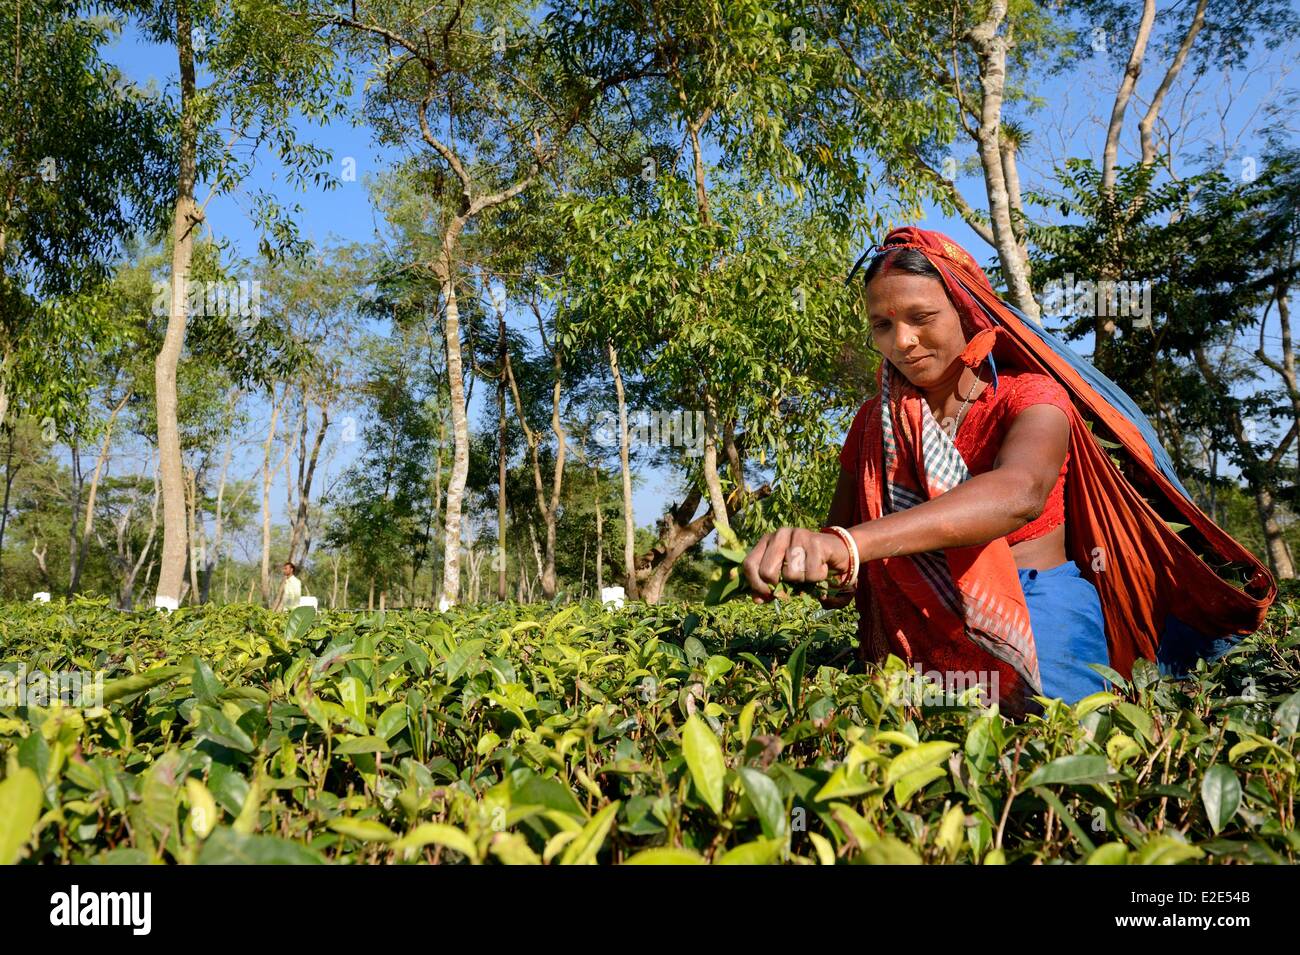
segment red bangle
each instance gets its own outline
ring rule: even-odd
[[[858,550],[856,544],[851,535],[846,529],[838,526],[826,526],[819,529],[823,533],[833,534],[838,537],[845,546],[849,553],[849,570],[840,575],[838,585],[842,588],[847,588],[855,586],[857,582],[860,562],[858,558]]]

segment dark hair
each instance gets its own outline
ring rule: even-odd
[[[925,276],[942,281],[942,275],[920,250],[911,248],[885,249],[873,257],[863,273],[863,286],[870,283],[880,272],[887,262],[891,271],[900,271],[907,274]]]
[[[292,573],[296,574],[297,568],[296,564],[290,561],[285,561],[283,566],[287,566],[291,568]]]

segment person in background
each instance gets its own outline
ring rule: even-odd
[[[282,587],[279,600],[277,605],[279,609],[288,610],[293,610],[299,605],[302,594],[302,580],[296,576],[296,565],[291,562],[285,562],[282,569],[285,578]]]

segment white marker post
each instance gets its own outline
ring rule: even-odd
[[[318,609],[318,598],[315,596],[310,596],[304,595],[299,598],[298,607],[310,606],[310,607]]]
[[[48,592],[37,592],[33,594],[32,600],[35,602],[49,603],[51,599],[51,594]]]
[[[178,609],[178,602],[175,598],[160,596],[156,596],[154,603],[155,609],[170,612]]]
[[[611,607],[615,609],[620,609],[623,607],[625,598],[625,589],[621,586],[611,587],[602,588],[601,593],[602,604],[606,607]]]

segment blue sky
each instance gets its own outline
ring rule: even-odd
[[[302,137],[334,153],[333,171],[340,176],[354,164],[356,177],[333,190],[302,193],[289,188],[272,159],[263,155],[246,184],[231,194],[215,197],[207,209],[207,222],[215,234],[230,242],[237,254],[253,259],[259,239],[249,216],[249,196],[254,189],[271,189],[284,204],[296,203],[302,207],[296,218],[302,234],[316,242],[373,240],[380,225],[364,181],[397,158],[396,152],[376,147],[367,128],[340,121],[323,128],[300,123]],[[1281,49],[1261,56],[1232,83],[1230,96],[1220,77],[1208,76],[1200,85],[1189,115],[1184,99],[1187,83],[1179,83],[1165,110],[1172,117],[1191,115],[1189,130],[1177,152],[1180,173],[1199,165],[1203,151],[1224,153],[1224,143],[1232,143],[1225,169],[1239,175],[1252,156],[1262,166],[1261,146],[1254,132],[1262,121],[1264,108],[1296,85],[1288,71],[1295,60],[1297,41],[1293,39]],[[1020,164],[1025,189],[1044,185],[1056,163],[1069,156],[1099,158],[1104,134],[1103,120],[1109,112],[1119,71],[1101,55],[1082,61],[1071,73],[1035,87],[1045,104],[1025,118],[1034,135]],[[107,57],[138,83],[174,89],[176,71],[173,51],[144,42],[130,27],[108,52]],[[651,524],[678,493],[670,475],[642,467],[635,499],[637,524]],[[947,232],[987,265],[993,253],[965,223],[928,209],[923,224]],[[985,207],[982,177],[976,171],[959,175],[957,185],[974,207]],[[330,468],[337,475],[360,444],[341,447]],[[1124,143],[1130,160],[1136,144],[1136,118],[1131,115]],[[237,469],[241,476],[253,474],[258,453],[251,449]],[[963,164],[975,154],[971,142],[959,142],[953,157]],[[1152,89],[1159,75],[1153,63],[1139,85],[1139,93]],[[470,422],[477,422],[485,389],[475,388]],[[272,494],[279,520],[284,503],[283,478]],[[341,421],[349,412],[341,408],[334,420]],[[199,201],[207,196],[207,188],[199,188]]]

